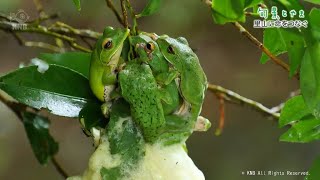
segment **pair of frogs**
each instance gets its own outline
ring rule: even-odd
[[[201,111],[205,91],[207,88],[207,79],[196,55],[189,46],[187,40],[182,37],[175,39],[166,35],[158,36],[154,34],[142,33],[136,36],[129,36],[129,29],[115,29],[111,27],[106,27],[102,36],[98,40],[92,53],[90,69],[90,76],[89,80],[92,91],[104,103],[102,110],[107,117],[109,115],[113,99],[120,96],[130,105],[131,115],[134,121],[140,128],[146,142],[153,143],[159,139],[166,139],[167,144],[172,144],[180,142],[189,137],[197,123],[203,126],[202,131],[210,127],[210,122],[199,115]],[[130,50],[127,48],[122,48],[127,41],[130,45]],[[118,82],[120,88],[115,88]]]

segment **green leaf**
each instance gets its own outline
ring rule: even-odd
[[[263,32],[263,43],[265,47],[269,49],[270,52],[276,56],[286,52],[286,45],[284,41],[279,37],[281,37],[280,30],[276,28],[266,28]],[[263,63],[263,64],[267,62],[269,58],[265,53],[262,53],[262,55],[260,59],[260,62]]]
[[[63,66],[71,69],[83,75],[87,78],[89,77],[89,70],[91,55],[91,53],[77,52],[67,52],[65,53],[56,53],[58,54],[43,53],[39,55],[39,58],[49,64],[53,64]]]
[[[99,102],[89,102],[83,107],[79,114],[79,116],[81,123],[84,127],[86,130],[90,132],[91,128],[96,127],[106,128],[105,127],[107,123],[107,119],[103,116],[101,109],[101,103]]]
[[[159,10],[161,4],[161,0],[149,0],[147,4],[140,14],[136,15],[137,18],[144,16],[149,16],[155,13]]]
[[[320,157],[319,157],[315,159],[308,173],[308,176],[305,177],[305,180],[318,180],[320,177]]]
[[[47,70],[39,72],[36,66],[31,66],[19,69],[1,77],[0,78],[0,89],[1,89],[20,102],[37,109],[46,108],[52,113],[57,115],[69,117],[77,117],[80,111],[87,103],[97,101],[90,89],[88,80],[85,77],[70,69],[55,65],[49,65]]]
[[[81,4],[80,0],[73,0],[73,2],[79,12],[81,9]]]
[[[279,55],[285,52],[289,52],[288,53],[290,64],[290,76],[293,76],[296,72],[301,63],[301,61],[303,57],[305,49],[305,44],[304,39],[302,35],[298,30],[299,29],[290,29],[272,28],[268,28],[264,30],[264,45],[269,49],[271,53],[275,55]],[[265,63],[270,58],[265,54],[263,53],[260,60],[261,63]]]
[[[305,104],[302,96],[300,95],[298,96],[296,96],[290,99],[285,103],[284,107],[281,111],[279,122],[279,127],[284,127],[284,126],[299,120],[305,116],[311,113],[310,111]]]
[[[280,141],[290,142],[299,143],[307,143],[315,140],[319,140],[320,138],[320,120],[312,116],[309,116],[302,119],[302,120],[293,125],[292,126],[289,130],[280,137]]]
[[[311,3],[320,5],[320,0],[304,0]]]
[[[309,17],[309,23],[311,26],[311,30],[315,39],[320,40],[320,22],[319,24],[320,20],[320,9],[313,8],[310,12]]]
[[[244,12],[245,6],[245,0],[236,0],[238,1],[230,0],[214,0],[216,1],[212,1],[212,16],[216,24],[224,24],[230,22],[235,22],[239,21],[241,22],[245,22],[245,16]],[[247,5],[251,5],[251,2],[249,1],[248,0]]]
[[[306,104],[309,108],[314,116],[319,119],[320,117],[320,42],[316,42],[316,43],[306,49],[306,51],[302,61],[300,72],[300,84],[301,92],[305,101]]]
[[[36,157],[38,160],[42,165],[47,164],[48,160],[58,152],[58,144],[49,133],[49,125],[50,123],[48,119],[39,115],[37,115],[33,113],[28,112],[24,112],[22,116],[23,116],[23,121],[26,132],[34,153]]]

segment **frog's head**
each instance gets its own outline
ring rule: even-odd
[[[97,42],[95,50],[96,50],[100,61],[103,65],[107,65],[114,60],[117,61],[119,58],[122,50],[123,44],[123,43],[129,34],[130,30],[128,29],[115,29],[111,27],[106,27],[101,38]]]
[[[140,58],[145,60],[152,61],[153,57],[153,52],[156,50],[160,51],[155,41],[146,33],[142,33],[137,36],[130,37],[130,41],[134,46],[135,51],[139,57]]]
[[[192,50],[189,46],[187,41],[185,38],[181,37],[175,39],[165,35],[159,37],[156,41],[163,55],[167,60],[171,64],[175,67],[179,69],[180,68],[182,68],[182,61],[186,60],[195,56],[196,56]]]

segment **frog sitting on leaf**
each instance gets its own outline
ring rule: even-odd
[[[111,27],[106,27],[103,33],[102,37],[99,38],[95,46],[91,56],[90,71],[89,78],[90,86],[95,96],[100,100],[104,102],[102,109],[103,113],[107,118],[109,115],[110,107],[112,104],[111,99],[112,101],[112,95],[115,91],[115,85],[117,81],[117,77],[116,70],[118,66],[120,59],[121,52],[123,47],[123,43],[129,34],[129,29],[115,29]]]

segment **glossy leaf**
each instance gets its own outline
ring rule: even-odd
[[[280,141],[290,142],[301,143],[307,143],[315,140],[319,140],[320,138],[320,120],[315,118],[314,116],[309,116],[305,118],[304,118],[300,121],[296,123],[285,133],[280,137]]]
[[[309,17],[309,24],[310,24],[313,35],[313,37],[319,41],[320,39],[320,22],[319,24],[320,20],[320,9],[313,8],[310,12]]]
[[[245,16],[244,12],[245,6],[245,0],[236,0],[238,1],[230,0],[214,0],[212,4],[212,16],[216,24],[224,24],[230,22],[237,22],[235,21],[245,22]],[[251,3],[249,2],[246,4],[250,5]]]
[[[48,160],[58,152],[58,144],[49,133],[49,125],[50,123],[48,119],[39,115],[33,114],[35,113],[24,112],[23,115],[23,121],[26,132],[34,153],[35,155],[38,160],[42,165],[47,164]]]
[[[51,113],[62,116],[71,117],[77,117],[80,111],[87,103],[97,101],[91,91],[88,80],[85,77],[70,69],[55,65],[50,65],[48,70],[39,72],[37,66],[31,66],[19,69],[1,77],[0,78],[0,89],[1,89],[20,102],[29,106],[39,109],[43,108],[48,109]]]
[[[285,52],[289,52],[288,53],[290,64],[290,76],[293,76],[296,72],[301,63],[301,61],[303,57],[305,49],[305,45],[303,37],[301,33],[296,29],[290,29],[272,28],[268,28],[264,30],[264,45],[269,49],[271,53],[275,55],[279,55]],[[265,54],[263,53],[260,60],[261,63],[265,63],[270,58]]]
[[[318,180],[320,177],[320,157],[316,158],[318,159],[315,159],[308,173],[310,174],[304,178],[306,179],[304,180]]]
[[[53,54],[47,53],[43,53],[39,55],[39,58],[44,61],[50,64],[58,65],[66,67],[78,72],[79,73],[83,75],[87,78],[89,77],[89,70],[91,55],[91,53],[77,52],[68,52],[64,53],[59,53]]]
[[[305,116],[311,113],[307,106],[305,105],[303,97],[300,95],[298,96],[296,96],[290,99],[285,103],[284,107],[281,111],[279,122],[279,127],[282,127],[289,124],[299,120]]]
[[[281,39],[281,34],[279,30],[275,28],[265,28],[263,32],[263,43],[266,48],[273,54],[276,55],[276,56],[286,52],[286,45],[284,41],[282,40]],[[262,53],[262,55],[260,59],[260,62],[263,63],[263,64],[267,62],[269,58],[265,53]]]
[[[80,0],[73,0],[73,2],[79,12],[81,9],[81,4]]]
[[[300,84],[301,92],[305,101],[306,105],[308,106],[314,116],[319,119],[320,117],[320,42],[316,42],[316,43],[312,45],[313,46],[307,48],[301,65],[300,78]]]
[[[137,15],[138,18],[144,16],[149,16],[155,13],[159,10],[161,4],[161,0],[148,0],[148,2],[146,6],[144,8],[141,13]]]

